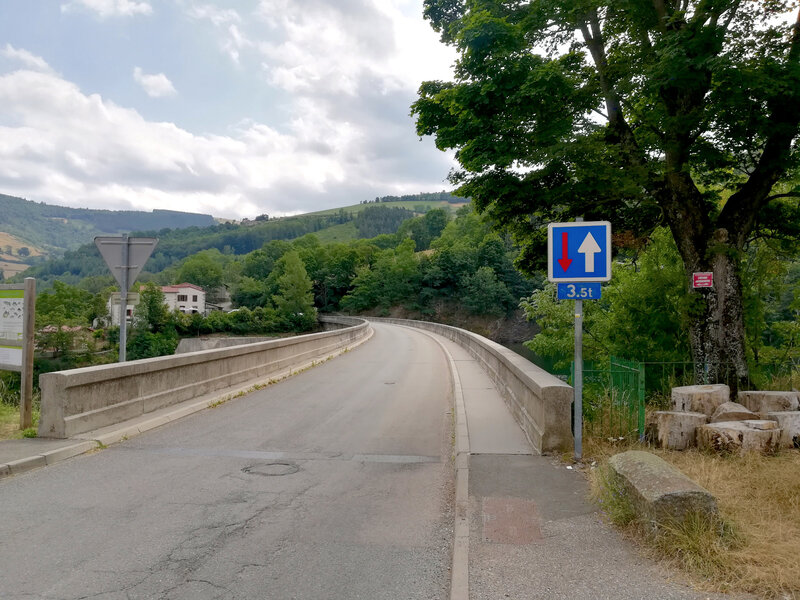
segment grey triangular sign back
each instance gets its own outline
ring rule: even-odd
[[[154,250],[158,242],[157,238],[127,237],[128,249],[128,258],[127,265],[123,264],[123,245],[126,238],[122,236],[100,236],[93,238],[96,246],[121,288],[123,284],[123,270],[128,269],[128,289],[130,289],[144,265]]]

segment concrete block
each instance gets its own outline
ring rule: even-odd
[[[711,417],[710,423],[745,420],[756,420],[760,417],[740,404],[733,402],[727,402],[720,405]]]
[[[711,417],[720,405],[730,400],[730,390],[728,386],[723,384],[714,384],[712,385],[700,385],[677,387],[672,389],[671,396],[675,411],[703,413]]]
[[[702,413],[670,411],[658,411],[651,414],[647,428],[648,436],[660,447],[675,450],[683,450],[696,445],[696,428],[708,422],[708,416]]]
[[[8,466],[12,474],[16,475],[27,471],[46,466],[46,462],[45,457],[41,455],[38,455],[14,461],[8,463]]]
[[[718,514],[717,502],[710,493],[667,462],[651,453],[640,451],[629,451],[613,456],[609,461],[614,485],[630,499],[637,513],[646,519],[657,524],[676,520],[680,521],[692,514],[698,514],[712,518]]]
[[[798,411],[800,402],[800,392],[788,391],[740,391],[738,394],[738,402],[743,405],[753,412],[763,415],[772,412]]]
[[[47,465],[51,465],[57,462],[91,451],[97,447],[94,442],[87,441],[78,443],[62,448],[42,453],[43,456]]]
[[[744,420],[707,424],[697,429],[698,446],[702,449],[728,453],[744,453],[752,451],[764,453],[770,453],[776,451],[779,447],[782,431],[778,426],[777,422],[769,420]]]
[[[800,411],[787,411],[783,412],[772,412],[765,414],[766,418],[777,422],[779,427],[782,431],[780,442],[781,446],[789,448],[800,448]]]
[[[2,464],[4,465],[0,465],[0,479],[11,475],[11,471],[9,466],[7,465],[9,464]]]

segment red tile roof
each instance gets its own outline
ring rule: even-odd
[[[203,292],[205,290],[201,287],[193,284],[187,283],[180,284],[169,286],[162,286],[161,288],[162,292],[167,293],[178,293],[181,289],[190,288]]]

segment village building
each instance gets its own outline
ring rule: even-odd
[[[207,314],[206,293],[201,287],[188,283],[183,283],[175,285],[162,286],[161,290],[165,298],[165,303],[170,311],[177,310],[186,314],[200,314],[205,316]],[[120,309],[121,297],[120,292],[113,292],[110,297],[107,306],[112,326],[120,326]],[[127,322],[131,322],[134,310],[139,302],[139,294],[135,292],[129,292],[127,296],[127,304],[126,308]]]

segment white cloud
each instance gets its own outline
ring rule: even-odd
[[[172,83],[163,73],[153,74],[145,74],[140,67],[135,67],[133,73],[134,80],[141,86],[148,96],[155,98],[170,96],[175,96],[177,92]]]
[[[73,0],[69,2],[61,5],[62,12],[69,12],[78,9],[83,9],[92,11],[102,18],[123,16],[146,15],[152,14],[153,10],[151,5],[147,1],[127,0]]]
[[[211,22],[216,26],[220,26],[232,23],[237,23],[241,22],[241,18],[238,12],[233,9],[220,9],[212,5],[191,5],[186,12],[190,17],[199,20],[207,20]]]
[[[420,17],[423,0],[260,0],[256,14],[216,8],[210,1],[174,0],[182,11],[184,34],[212,36],[204,48],[218,46],[222,57],[228,55],[236,66],[235,72],[225,60],[207,61],[208,68],[182,71],[180,96],[165,73],[146,74],[133,58],[123,70],[103,71],[102,77],[133,77],[151,97],[175,96],[172,101],[154,106],[140,92],[124,98],[129,86],[84,78],[79,86],[52,71],[43,59],[8,45],[0,54],[24,65],[25,69],[0,74],[0,191],[44,202],[102,208],[172,208],[231,217],[288,214],[350,204],[380,195],[446,189],[444,179],[453,164],[452,155],[436,152],[432,139],[418,140],[408,113],[421,80],[451,77],[448,54],[442,52],[435,34]],[[107,10],[148,4],[143,2],[75,0],[69,6],[91,8],[100,16],[119,14]],[[168,10],[148,21],[147,40],[162,44],[173,38],[163,33]],[[225,82],[227,94],[196,97],[210,80]],[[145,116],[150,109],[162,120],[186,117],[183,128],[169,122],[154,122]],[[134,26],[125,47],[147,43]],[[101,95],[82,91],[86,89],[109,89]],[[168,43],[153,50],[173,53]],[[218,117],[207,126],[203,115]],[[211,131],[225,131],[222,135],[199,134]],[[86,19],[85,26],[103,26]],[[239,124],[221,130],[227,122]]]
[[[354,203],[372,195],[404,188],[402,179],[394,180],[376,171],[375,163],[364,157],[365,133],[351,123],[328,118],[311,101],[301,101],[287,131],[280,131],[263,123],[244,122],[226,136],[197,135],[169,123],[149,122],[134,110],[122,107],[95,94],[88,95],[58,75],[18,70],[0,77],[0,162],[5,166],[0,174],[0,188],[6,193],[59,204],[108,208],[172,208],[232,217],[252,216],[264,212],[276,214],[315,209],[324,197],[329,205],[337,205],[336,189],[351,194],[358,188],[360,195],[337,200],[342,204]]]
[[[288,0],[261,0],[256,15],[279,35],[258,45],[263,57],[262,64],[271,83],[292,93],[304,91],[353,95],[360,87],[358,83],[366,78],[379,85],[381,92],[403,89],[415,91],[422,80],[451,77],[451,66],[456,54],[444,50],[430,26],[419,18],[422,8],[418,0],[342,0],[334,4],[323,0],[309,0],[299,3]]]
[[[29,69],[45,72],[52,72],[51,68],[43,58],[35,55],[24,49],[18,49],[7,43],[5,47],[0,51],[0,55],[19,62]]]

